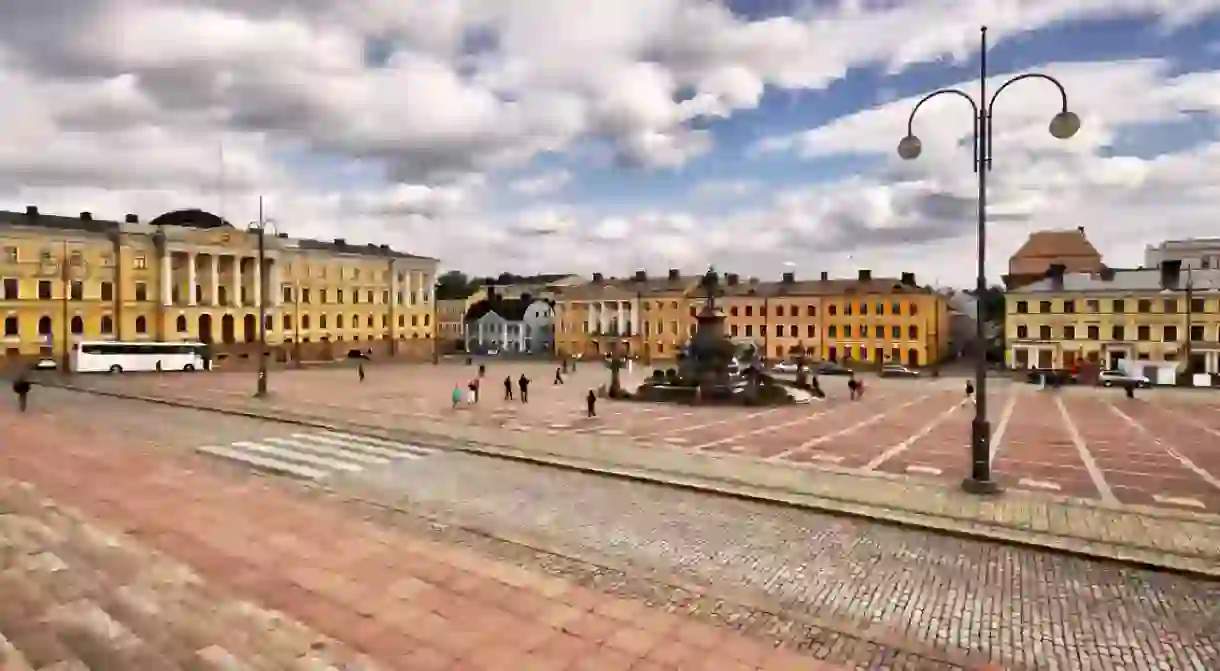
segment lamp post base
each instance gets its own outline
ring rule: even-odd
[[[991,496],[999,495],[1002,491],[998,483],[993,480],[977,480],[973,478],[967,478],[962,481],[961,486],[962,490],[968,493],[976,495]]]

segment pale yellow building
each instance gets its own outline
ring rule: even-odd
[[[1006,294],[1006,338],[1009,364],[1019,369],[1070,369],[1083,362],[1095,363],[1105,369],[1117,369],[1120,361],[1185,362],[1189,355],[1191,372],[1220,374],[1220,269],[1182,270],[1179,265],[1167,263],[1161,268],[1107,269],[1094,273],[1070,273],[1061,266],[1052,268],[1044,278]]]
[[[196,210],[170,212],[144,224],[131,214],[122,222],[97,220],[89,212],[72,217],[43,214],[32,206],[24,212],[0,212],[0,315],[3,319],[0,354],[9,362],[62,353],[65,341],[96,340],[202,341],[213,344],[219,362],[230,356],[247,358],[257,349],[259,304],[266,308],[266,338],[278,360],[342,357],[350,350],[373,350],[375,354],[430,356],[434,327],[432,294],[438,261],[374,245],[355,245],[341,239],[326,241],[292,238],[269,229],[265,242],[265,265],[258,264],[258,233],[235,227],[212,214]]]
[[[861,270],[856,279],[838,279],[798,280],[793,273],[785,273],[781,280],[766,282],[729,273],[722,276],[717,306],[724,312],[726,335],[738,343],[752,343],[773,360],[789,358],[802,349],[815,360],[860,362],[875,365],[888,362],[924,366],[940,361],[947,352],[950,334],[948,304],[943,296],[916,284],[914,276],[906,273],[900,278],[873,278],[869,270]],[[695,315],[706,301],[699,276],[684,276],[672,269],[666,278],[654,279],[640,273],[629,279],[604,279],[597,274],[594,281],[564,292],[558,299],[557,339],[560,351],[595,355],[613,352],[638,353],[646,358],[674,359],[695,329]]]

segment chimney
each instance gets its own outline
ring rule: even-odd
[[[906,286],[912,287],[916,286],[915,277],[914,273],[906,272],[901,273],[901,283]]]
[[[1166,260],[1161,262],[1161,276],[1160,281],[1163,289],[1174,289],[1179,286],[1182,262],[1181,260]]]
[[[1107,266],[1103,266],[1100,271],[1100,276],[1103,281],[1113,281],[1115,277],[1115,273],[1114,269]]]
[[[336,246],[342,247],[346,245],[346,240],[343,238],[335,238],[332,243]]]
[[[782,276],[782,283],[787,284],[792,284],[795,280],[795,276],[794,272],[784,272]]]
[[[380,243],[379,248],[384,251],[389,251],[390,247],[388,244],[381,244]]]
[[[86,221],[92,221],[92,216],[90,212],[84,211],[79,214],[79,219]]]
[[[726,284],[729,286],[737,286],[740,280],[740,276],[736,273],[726,273]]]
[[[1085,234],[1085,227],[1083,226],[1078,226],[1077,229],[1078,233],[1082,236],[1086,235]]]
[[[135,214],[130,213],[125,215],[125,223],[134,224],[139,222],[139,217]]]
[[[645,282],[647,279],[647,274],[645,270],[637,270],[634,274],[634,280],[637,282]]]
[[[26,207],[26,215],[30,217],[35,217],[39,215],[39,212],[37,206],[30,205]]]
[[[281,239],[287,239],[289,234],[281,232],[277,233],[277,237]]]
[[[600,283],[604,281],[604,275],[599,272],[595,272],[592,276],[592,281],[596,283]]]
[[[871,270],[867,269],[858,269],[858,281],[867,281],[871,280]]]
[[[828,271],[822,271],[820,274],[820,280],[823,281],[827,281],[829,280]]]
[[[679,269],[674,269],[672,268],[668,270],[668,280],[675,281],[680,279],[680,273]]]

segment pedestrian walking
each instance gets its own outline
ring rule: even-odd
[[[479,379],[476,377],[469,382],[468,386],[471,396],[471,404],[477,404],[479,397]]]
[[[528,403],[528,389],[530,381],[523,373],[519,378],[518,382],[520,393],[520,398],[522,403]]]
[[[866,386],[863,380],[858,380],[856,383],[856,399],[858,400],[862,398],[866,390]]]
[[[358,362],[358,374],[359,380],[362,384],[365,381],[366,375],[363,361]]]
[[[513,382],[511,376],[506,376],[503,382],[505,394],[504,396],[504,400],[513,400]]]
[[[965,384],[965,394],[967,401],[972,401],[975,389],[972,381],[967,380]]]
[[[485,376],[486,368],[484,364],[480,364],[478,368],[478,377],[481,378]]]
[[[26,412],[28,405],[28,395],[31,389],[31,384],[23,372],[13,383],[13,388],[18,400],[18,405],[20,412]]]
[[[565,384],[562,375],[562,368],[557,367],[555,372],[554,383],[556,385],[560,385]]]
[[[1136,383],[1133,381],[1127,381],[1124,385],[1125,390],[1125,394],[1128,399],[1135,399],[1135,393]]]
[[[850,400],[855,401],[857,398],[857,394],[858,384],[854,376],[850,377],[848,382],[849,392],[849,396]]]
[[[453,411],[457,409],[462,400],[462,390],[460,384],[455,384],[455,385],[451,394],[452,407]]]
[[[586,398],[587,412],[587,417],[591,418],[596,417],[596,409],[595,409],[597,397],[594,391],[590,389],[587,394]]]

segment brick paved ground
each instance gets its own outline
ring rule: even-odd
[[[36,668],[75,658],[95,669],[251,668],[322,669],[332,662],[305,659],[333,655],[338,663],[359,651],[368,659],[349,668],[450,669],[831,669],[813,657],[628,599],[619,598],[399,530],[387,530],[340,507],[257,480],[230,479],[196,461],[125,443],[122,436],[106,431],[83,432],[36,416],[18,416],[6,408],[0,415],[6,430],[5,450],[0,456],[0,584],[6,588],[0,615],[5,668],[20,668],[15,648]],[[192,567],[204,580],[198,581],[159,553]],[[330,647],[318,634],[344,642]]]
[[[520,565],[539,567],[570,582],[679,610],[703,621],[712,616],[758,636],[809,649],[820,657],[865,668],[916,669],[976,668],[968,659],[990,659],[1012,670],[1027,668],[1215,668],[1219,612],[1209,606],[1220,598],[1216,584],[1011,548],[676,490],[450,453],[441,457],[375,471],[376,498],[397,504],[407,500],[411,511],[428,513],[449,529],[455,524],[486,534],[518,540],[496,548],[494,555]],[[102,445],[189,445],[200,430],[232,435],[268,429],[249,419],[43,389],[43,401],[36,415],[0,418],[56,428],[41,444],[63,444],[68,434]],[[522,547],[543,548],[577,561],[541,555]],[[369,477],[350,483],[367,499]],[[421,524],[411,525],[412,537],[421,538]]]
[[[966,473],[971,406],[964,405],[960,379],[914,381],[871,380],[864,400],[849,403],[842,378],[823,379],[829,398],[807,406],[760,409],[717,409],[601,401],[597,419],[584,418],[583,393],[606,380],[607,372],[586,364],[562,386],[551,385],[552,367],[533,364],[495,364],[489,368],[479,405],[454,413],[448,409],[448,392],[474,372],[463,365],[378,367],[363,386],[348,369],[280,372],[273,381],[276,397],[267,404],[335,418],[357,418],[400,429],[420,420],[491,426],[556,435],[571,433],[626,440],[636,445],[748,456],[796,466],[833,466],[864,472],[958,481]],[[996,453],[992,465],[1006,488],[1092,499],[1103,502],[1220,513],[1220,395],[1144,392],[1133,403],[1114,390],[1076,389],[1053,392],[997,380],[990,403]],[[250,375],[214,374],[158,377],[88,378],[85,384],[155,393],[161,396],[234,401],[248,398],[252,381]],[[525,371],[534,381],[529,405],[503,399],[502,377]]]

